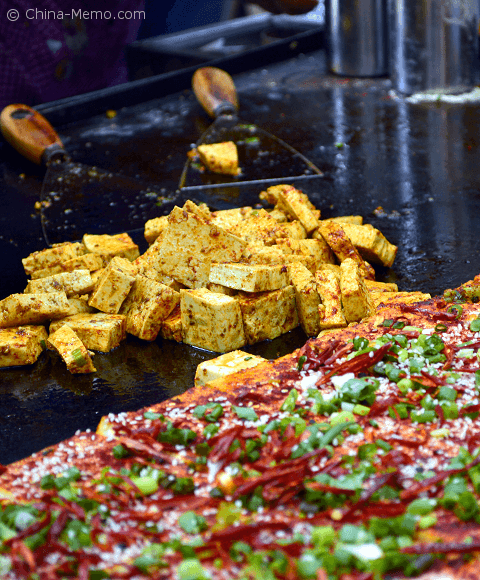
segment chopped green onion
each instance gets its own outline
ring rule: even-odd
[[[444,332],[447,330],[447,326],[443,323],[438,323],[434,328],[435,332]]]
[[[73,358],[76,365],[81,367],[88,363],[84,356],[81,349],[77,348],[78,349],[74,349],[71,353],[72,358]]]
[[[470,330],[473,332],[479,332],[480,330],[480,317],[478,317],[470,322]]]
[[[297,370],[300,371],[302,370],[304,365],[307,360],[307,356],[303,355],[299,357],[297,365]]]
[[[458,320],[462,314],[463,312],[463,307],[458,304],[454,304],[448,308],[447,311],[447,312],[451,313],[455,311],[457,312],[457,314],[455,318]]]

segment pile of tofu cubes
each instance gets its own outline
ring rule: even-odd
[[[242,346],[277,337],[300,325],[308,336],[316,336],[323,330],[341,327],[371,315],[380,301],[394,299],[399,293],[395,285],[376,282],[371,262],[391,267],[398,249],[371,225],[364,225],[359,215],[324,220],[305,194],[290,185],[277,185],[260,194],[260,199],[271,205],[270,209],[246,207],[211,212],[206,206],[187,201],[183,207],[175,207],[169,215],[149,220],[144,227],[149,247],[143,255],[128,235],[85,235],[81,242],[60,244],[32,254],[23,260],[25,272],[31,277],[23,294],[14,294],[0,301],[0,367],[34,363],[44,348],[56,349],[72,373],[95,372],[91,356],[95,351],[108,352],[125,339],[127,333],[148,341],[161,337],[219,353],[237,352]]]

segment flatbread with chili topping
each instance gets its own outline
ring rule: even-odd
[[[135,412],[104,416],[96,433],[83,433],[3,469],[0,478],[0,575],[7,580],[23,578],[164,578],[185,580],[258,579],[375,580],[419,576],[425,580],[477,579],[480,544],[480,404],[478,393],[480,382],[480,331],[479,278],[441,297],[415,303],[385,303],[368,319],[308,341],[301,349],[276,361],[263,363],[193,389],[176,398]]]

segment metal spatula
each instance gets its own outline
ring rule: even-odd
[[[41,195],[41,215],[43,232],[46,243],[50,244],[81,239],[84,233],[98,234],[137,230],[144,227],[145,220],[158,213],[159,187],[143,183],[136,179],[72,161],[63,147],[61,139],[47,120],[35,110],[25,105],[15,104],[6,107],[0,114],[0,126],[5,139],[26,158],[35,163],[45,165],[47,169],[43,181]]]
[[[213,67],[202,67],[193,74],[192,84],[195,95],[204,109],[215,121],[200,138],[196,145],[233,141],[237,146],[241,174],[237,176],[214,173],[201,166],[193,158],[187,161],[180,180],[179,187],[184,193],[211,204],[214,197],[219,201],[240,203],[249,199],[249,190],[256,191],[257,196],[263,187],[279,183],[300,183],[306,179],[323,175],[319,168],[298,151],[280,139],[255,125],[239,122],[237,91],[232,77],[223,70]]]

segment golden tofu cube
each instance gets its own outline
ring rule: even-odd
[[[46,346],[48,336],[44,326],[33,326],[27,325],[17,327],[0,329],[0,368],[34,364]]]
[[[371,279],[375,279],[375,272],[370,264],[365,262],[345,232],[342,224],[330,221],[321,226],[319,230],[320,233],[331,248],[341,263],[347,258],[351,258],[358,263],[361,275],[365,278]]]
[[[235,262],[239,260],[242,254],[245,244],[243,240],[223,230],[214,224],[206,221],[192,212],[175,207],[169,215],[169,226],[160,244],[156,247],[154,256],[156,263],[155,268],[185,285],[189,288],[205,287],[209,281],[210,262]]]
[[[328,263],[335,263],[335,255],[324,239],[302,239],[300,240],[288,238],[281,238],[276,241],[277,246],[286,254],[290,254],[308,256],[312,258],[315,265],[315,270],[319,268],[321,264]]]
[[[182,205],[182,210],[192,212],[200,218],[208,222],[211,220],[211,213],[208,207],[205,203],[197,204],[191,200],[186,200],[183,206]],[[167,218],[168,220],[168,215]]]
[[[13,294],[0,301],[0,327],[6,327],[19,326],[27,324],[41,324],[49,320],[65,317],[69,310],[70,306],[65,292],[50,292],[48,293],[24,294]]]
[[[393,306],[396,304],[404,304],[419,302],[430,299],[431,295],[427,293],[423,293],[419,291],[414,291],[410,292],[371,292],[370,296],[375,308],[377,308],[381,305],[389,306]]]
[[[246,207],[235,208],[224,210],[215,211],[211,213],[211,221],[216,225],[227,231],[229,231],[237,224],[250,216],[253,210],[251,206],[244,206]]]
[[[240,350],[235,350],[210,360],[206,360],[198,365],[195,374],[195,386],[202,386],[207,384],[211,381],[230,375],[244,369],[251,368],[267,360],[263,358]]]
[[[208,283],[206,288],[212,292],[228,295],[226,296],[234,296],[237,294],[237,290],[224,286],[220,284],[212,283]]]
[[[273,339],[289,331],[298,326],[299,322],[296,306],[295,291],[292,284],[276,291],[240,296],[239,300],[242,313],[246,337],[248,344],[253,344],[268,339]]]
[[[174,290],[178,292],[181,289],[186,287],[176,280],[167,275],[162,273],[155,269],[156,268],[151,267],[139,271],[139,275],[141,275],[154,281],[165,285]]]
[[[344,314],[342,308],[340,284],[340,278],[335,271],[328,269],[322,269],[317,271],[315,277],[317,285],[317,289],[321,302],[319,309],[320,321],[320,327],[322,330],[327,329],[347,326],[347,322]]]
[[[326,219],[321,221],[319,225],[323,225],[325,223],[329,221],[340,223],[342,224],[347,223],[362,225],[363,223],[363,216],[359,215],[349,215],[345,216],[338,216],[331,218]]]
[[[94,253],[110,257],[118,256],[131,261],[135,260],[139,255],[138,245],[134,243],[130,236],[126,232],[114,235],[103,234],[99,235],[85,234],[83,237],[83,243],[88,251]]]
[[[29,281],[24,293],[31,293],[54,292],[64,291],[68,297],[77,295],[86,294],[93,290],[94,285],[89,270],[76,270],[72,272],[65,272],[47,277]]]
[[[89,305],[94,307],[103,312],[111,314],[116,314],[129,293],[135,281],[136,271],[136,267],[126,259],[118,257],[114,257],[105,269],[99,279],[95,289],[89,300]]]
[[[387,267],[391,267],[395,259],[398,247],[390,243],[379,230],[369,225],[360,225],[348,223],[343,223],[342,227],[348,237],[364,259],[374,263],[380,264]]]
[[[292,186],[289,184],[281,184],[279,185],[271,186],[265,191],[261,192],[259,196],[261,200],[265,200],[272,205],[278,205],[281,193],[289,190]],[[316,215],[317,219],[320,217],[320,213],[310,201],[307,195],[300,191],[300,197],[305,205]]]
[[[53,247],[32,253],[26,258],[22,259],[22,263],[26,274],[31,275],[34,271],[52,267],[60,264],[72,258],[74,258],[85,253],[87,248],[82,244],[77,242],[75,243],[66,243],[54,245]]]
[[[341,272],[340,277],[340,285],[342,304],[345,317],[348,323],[355,322],[374,314],[374,306],[369,293],[360,274],[358,265],[352,258],[348,258],[341,263],[340,268]]]
[[[32,272],[31,276],[32,280],[44,278],[65,272],[72,272],[76,270],[87,270],[91,273],[100,269],[104,266],[104,261],[103,257],[96,254],[88,253],[68,260],[58,265]]]
[[[277,238],[290,238],[299,240],[307,238],[307,233],[305,229],[299,221],[295,220],[294,221],[278,224],[277,231]]]
[[[239,174],[240,172],[238,161],[238,151],[235,143],[231,141],[227,142],[198,145],[197,151],[201,161],[209,170],[215,173],[225,174],[235,176]]]
[[[398,288],[397,284],[393,283],[388,283],[376,281],[366,279],[364,280],[367,290],[370,292],[398,292]]]
[[[121,306],[120,313],[126,315],[126,328],[127,332],[141,339],[150,341],[155,340],[160,330],[161,324],[168,316],[180,301],[180,294],[171,288],[148,278],[138,275],[132,288],[128,296]]]
[[[70,316],[75,314],[88,313],[92,313],[97,311],[93,307],[89,306],[86,298],[79,298],[73,297],[75,298],[68,298],[68,302],[70,306],[67,316]]]
[[[48,336],[48,342],[58,353],[66,364],[69,371],[74,374],[82,374],[91,373],[96,371],[89,352],[73,330],[68,325],[64,325]]]
[[[320,321],[319,310],[320,300],[314,275],[302,264],[297,263],[288,265],[288,271],[292,284],[295,289],[296,303],[300,324],[302,328],[307,336],[316,336],[320,331]]]
[[[258,244],[273,245],[277,237],[284,237],[283,230],[279,230],[280,227],[288,224],[280,224],[264,209],[252,211],[249,217],[239,222],[231,228],[231,232],[243,239],[249,244]]]
[[[289,278],[286,266],[282,265],[254,265],[235,263],[212,263],[209,278],[210,282],[222,285],[231,288],[248,292],[258,292],[274,290],[287,286],[289,282]]]
[[[160,336],[164,339],[169,340],[173,340],[177,342],[183,342],[183,331],[181,317],[181,313],[180,304],[178,304],[170,314],[161,324],[160,332]]]
[[[288,217],[286,213],[281,210],[277,208],[272,209],[274,210],[269,210],[268,212],[270,216],[274,218],[278,223],[284,223],[288,222]]]
[[[219,352],[226,352],[238,349],[245,344],[245,337],[240,306],[236,298],[211,292],[205,288],[180,291],[181,299],[180,303],[182,324],[185,343],[212,351]]]
[[[278,200],[277,205],[279,209],[285,212],[290,216],[292,220],[298,220],[305,229],[308,234],[317,228],[319,224],[318,220],[310,208],[309,204],[305,203],[304,194],[296,189],[292,186],[288,187],[284,187],[282,191],[278,193]]]
[[[51,323],[49,328],[50,334],[54,333],[61,327],[66,325],[72,328],[87,349],[94,351],[109,352],[118,346],[126,337],[126,317],[119,314],[93,313],[78,313]]]
[[[149,245],[153,243],[166,229],[168,226],[168,216],[161,216],[149,220],[145,223],[144,230],[144,236]]]

